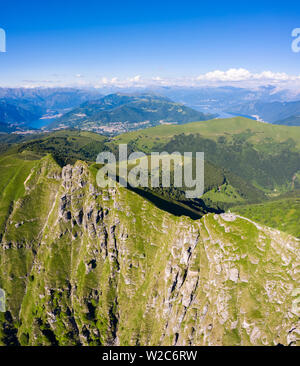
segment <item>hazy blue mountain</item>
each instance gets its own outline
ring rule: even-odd
[[[300,126],[300,115],[296,116],[292,115],[294,116],[291,116],[282,120],[277,121],[274,123],[280,125],[293,126]]]
[[[207,120],[213,117],[213,115],[208,115],[185,106],[182,104],[174,102],[167,98],[150,94],[136,95],[132,95],[117,93],[108,95],[98,100],[84,103],[79,107],[74,109],[55,121],[50,127],[55,128],[62,128],[71,127],[85,129],[100,132],[112,132],[116,133],[153,126],[160,124],[179,124],[202,120]]]
[[[41,128],[49,123],[53,127],[76,127],[88,129],[96,132],[113,134],[156,125],[160,123],[184,123],[199,120],[206,120],[214,115],[224,118],[232,117],[232,115],[238,115],[260,119],[272,123],[291,125],[299,125],[297,117],[300,113],[300,102],[294,99],[300,97],[288,90],[277,91],[273,86],[261,87],[255,90],[228,86],[220,87],[148,87],[138,93],[136,88],[125,88],[122,93],[116,92],[103,96],[113,89],[108,89],[44,88],[0,88],[0,101],[4,104],[9,105],[10,112],[4,113],[2,104],[2,123],[11,123],[22,125],[24,129],[31,127]],[[40,120],[41,116],[47,119]]]
[[[54,116],[65,113],[69,110],[80,105],[84,102],[100,97],[101,95],[98,91],[94,90],[89,91],[69,88],[35,88],[31,89],[27,88],[0,88],[0,122],[7,124],[13,124],[22,128],[25,129],[35,125],[38,129],[40,125],[45,125],[45,121],[47,123],[48,119],[40,120],[44,123],[39,123],[40,118],[44,116]],[[1,131],[13,131],[15,128],[8,129],[2,126]]]
[[[211,86],[195,87],[167,86],[154,86],[146,88],[142,93],[153,93],[170,98],[170,99],[204,113],[209,113],[218,114],[221,118],[232,117],[232,115],[241,115],[250,117],[253,112],[249,113],[247,106],[251,103],[255,103],[260,102],[264,103],[283,102],[288,102],[300,100],[300,95],[290,90],[277,90],[276,87],[267,85],[254,89],[228,86],[216,87]],[[100,91],[104,94],[120,92],[119,88],[104,88]],[[138,88],[127,88],[122,92],[131,93],[137,92]],[[232,110],[232,114],[227,112]]]
[[[40,117],[40,113],[37,111],[35,111],[31,108],[27,109],[17,105],[11,104],[4,100],[0,100],[0,122],[1,124],[10,125],[12,124],[17,125],[23,125],[27,123]]]
[[[10,126],[4,123],[1,123],[0,121],[0,131],[1,135],[3,133],[8,133],[14,131],[15,129],[10,127]]]
[[[267,122],[272,123],[276,123],[285,124],[289,125],[289,120],[292,116],[296,116],[300,115],[300,101],[286,102],[279,102],[279,101],[268,103],[263,102],[259,101],[247,103],[235,107],[228,111],[229,112],[243,114],[252,116],[256,115],[261,119]],[[282,123],[286,120],[287,118],[287,123]]]
[[[0,88],[0,99],[4,99],[12,103],[22,103],[27,105],[29,104],[41,107],[45,111],[49,109],[57,111],[76,107],[86,101],[98,98],[102,96],[96,89],[89,90],[70,88]]]

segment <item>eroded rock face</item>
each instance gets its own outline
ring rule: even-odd
[[[299,241],[291,236],[261,226],[236,215],[207,215],[197,222],[185,217],[178,218],[160,210],[147,201],[122,187],[100,190],[85,163],[64,167],[62,171],[51,161],[45,158],[27,179],[25,193],[14,206],[1,239],[0,287],[6,290],[8,313],[0,315],[0,339],[2,344],[59,345],[81,344],[122,345],[253,345],[296,344],[300,333],[297,310],[294,305],[299,285],[297,266],[299,262]],[[35,206],[35,212],[29,210],[32,200]]]

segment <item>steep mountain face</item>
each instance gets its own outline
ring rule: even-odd
[[[8,127],[13,124],[15,125],[19,125],[21,126],[40,117],[40,114],[36,111],[28,110],[19,106],[9,103],[8,102],[4,100],[0,100],[0,123],[8,125]]]
[[[299,262],[299,241],[293,237],[257,224],[247,219],[232,214],[206,215],[200,220],[194,221],[186,217],[176,217],[160,210],[145,199],[122,187],[101,190],[95,183],[96,169],[81,162],[60,168],[49,155],[40,160],[24,160],[20,167],[20,157],[5,157],[0,160],[2,176],[0,230],[0,287],[6,291],[7,311],[0,314],[0,343],[5,344],[42,345],[58,344],[105,345],[251,345],[295,344],[300,331],[297,312],[294,307],[299,281],[297,266]]]
[[[208,120],[213,115],[207,115],[170,100],[166,98],[153,95],[129,95],[117,93],[106,96],[101,99],[83,104],[79,107],[67,113],[53,123],[51,127],[55,128],[70,127],[85,129],[98,132],[113,132],[118,133],[157,125],[163,123],[185,123],[200,120]]]
[[[277,124],[277,123],[285,125],[293,125],[295,126],[300,124],[295,123],[295,117],[299,116],[300,112],[300,101],[287,102],[273,101],[275,102],[254,101],[246,103],[233,107],[230,112],[248,115],[252,116],[256,116],[266,122],[273,123]]]

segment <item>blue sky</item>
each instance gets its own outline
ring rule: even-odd
[[[300,28],[300,3],[295,1],[251,1],[246,4],[242,1],[196,1],[192,0],[110,1],[56,1],[0,1],[0,27],[6,31],[7,41],[7,53],[0,53],[0,85],[58,85],[112,83],[121,80],[134,83],[143,80],[188,80],[193,80],[199,76],[203,82],[219,77],[225,82],[236,75],[244,75],[248,71],[258,80],[264,79],[263,72],[270,71],[280,78],[282,74],[300,75],[300,53],[293,53],[291,49],[292,38],[291,33],[294,28]],[[223,76],[219,74],[205,74],[217,70],[224,72]],[[232,68],[231,74],[225,73]]]

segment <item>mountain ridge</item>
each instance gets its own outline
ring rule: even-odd
[[[219,215],[208,214],[196,222],[185,217],[175,217],[160,210],[134,193],[122,187],[100,190],[95,185],[95,171],[82,162],[60,168],[49,155],[34,164],[19,182],[24,186],[6,220],[5,231],[1,230],[1,249],[0,286],[7,292],[7,314],[0,313],[0,339],[3,344],[46,345],[257,345],[297,344],[298,318],[293,312],[294,289],[297,285],[296,267],[299,243],[295,238],[253,223],[249,220],[231,214]]]

